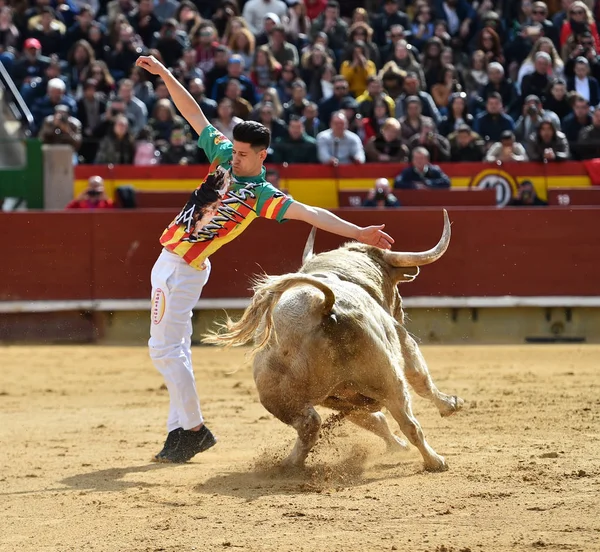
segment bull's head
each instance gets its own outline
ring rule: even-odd
[[[432,263],[439,259],[446,251],[450,242],[451,232],[451,227],[447,211],[443,209],[444,221],[444,226],[442,235],[436,246],[426,251],[420,252],[405,252],[383,251],[383,258],[386,263],[395,268],[400,269],[401,276],[398,277],[398,281],[412,281],[419,273],[419,267]],[[314,247],[316,232],[316,228],[313,227],[308,238],[303,254],[302,261],[303,265],[314,256]]]

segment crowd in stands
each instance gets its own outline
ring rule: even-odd
[[[207,162],[202,151],[194,145],[197,137],[175,108],[162,81],[134,65],[140,55],[154,54],[182,81],[214,125],[229,138],[238,122],[254,118],[270,128],[273,142],[266,162],[343,164],[373,162],[405,162],[416,155],[419,165],[426,157],[433,163],[452,161],[538,161],[549,162],[600,157],[600,38],[596,21],[600,13],[600,1],[589,0],[340,0],[87,0],[0,0],[0,62],[5,66],[34,116],[34,133],[46,144],[70,144],[79,163],[116,164],[187,164]]]

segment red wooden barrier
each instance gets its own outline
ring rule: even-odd
[[[462,206],[492,206],[496,205],[496,191],[493,189],[455,189],[451,190],[393,190],[394,195],[398,198],[402,206],[409,207],[439,207]],[[368,194],[368,190],[357,189],[355,190],[340,190],[338,193],[340,207],[360,207],[363,201]]]
[[[600,206],[600,187],[590,187],[586,188],[557,188],[548,190],[548,205],[573,206],[580,206],[584,205],[595,206]]]
[[[406,296],[600,296],[600,208],[547,208],[532,209],[506,208],[449,208],[453,234],[449,250],[438,262],[424,268],[415,282],[401,287]],[[6,236],[0,273],[0,300],[43,300],[148,298],[150,291],[150,270],[161,249],[157,239],[172,216],[164,210],[134,211],[123,212],[4,213],[0,217],[0,232]],[[213,273],[203,296],[207,298],[248,297],[249,278],[260,271],[275,274],[297,270],[309,228],[306,224],[293,221],[280,225],[272,221],[258,220],[244,233],[213,256]],[[341,212],[344,218],[361,225],[385,223],[387,231],[396,239],[396,250],[420,250],[429,248],[438,241],[442,227],[441,209],[405,209],[391,211],[350,209]],[[316,251],[331,249],[345,240],[324,232],[317,232]]]

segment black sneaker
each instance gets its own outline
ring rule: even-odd
[[[187,430],[181,430],[179,434],[179,438],[174,448],[172,448],[163,455],[160,460],[161,462],[180,463],[184,463],[188,461],[197,454],[207,450],[216,444],[217,440],[207,427],[204,424],[201,429],[197,431]]]
[[[157,462],[161,462],[166,461],[165,459],[167,455],[175,450],[179,442],[180,436],[183,431],[183,428],[176,428],[168,433],[163,449],[156,455],[155,455],[153,460]]]

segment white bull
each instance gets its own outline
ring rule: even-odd
[[[463,399],[441,393],[434,384],[416,343],[404,328],[398,283],[413,280],[419,273],[419,266],[432,263],[444,254],[450,241],[450,222],[444,210],[444,231],[439,243],[431,250],[419,253],[405,253],[385,251],[358,243],[349,243],[335,250],[313,256],[314,228],[307,244],[302,267],[298,273],[263,278],[255,284],[252,302],[238,322],[226,322],[224,333],[211,334],[204,340],[209,343],[238,346],[254,340],[254,377],[261,402],[271,414],[297,430],[298,440],[284,463],[301,467],[318,437],[322,421],[314,406],[320,405],[342,412],[347,419],[381,437],[390,449],[405,449],[406,443],[391,432],[381,408],[385,407],[397,422],[402,432],[421,453],[427,470],[439,471],[447,469],[446,461],[431,448],[412,412],[408,383],[419,395],[432,400],[442,416],[451,415],[462,407]]]

